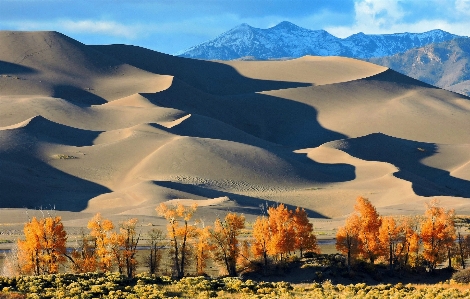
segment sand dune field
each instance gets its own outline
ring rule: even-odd
[[[96,212],[118,219],[135,215],[144,222],[162,223],[154,208],[161,202],[199,203],[199,216],[211,219],[228,211],[244,212],[250,220],[261,212],[260,206],[279,202],[306,208],[319,229],[339,223],[351,212],[357,195],[369,198],[382,214],[415,214],[423,212],[425,203],[436,197],[446,208],[455,208],[458,215],[470,213],[470,98],[425,84],[377,65],[343,57],[307,57],[286,61],[204,61],[176,57],[134,46],[118,45],[88,46],[56,32],[22,32],[0,31],[0,219],[5,223],[22,223],[39,209],[54,209],[63,216],[68,226],[82,226]]]

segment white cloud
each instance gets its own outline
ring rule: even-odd
[[[332,26],[324,28],[329,32],[335,36],[343,38],[359,32],[363,32],[367,34],[385,34],[405,32],[423,32],[435,29],[439,29],[447,31],[454,34],[466,36],[469,36],[470,20],[466,17],[454,18],[452,21],[444,16],[433,19],[429,19],[422,16],[419,18],[421,12],[411,11],[405,12],[401,6],[401,0],[356,0],[355,5],[355,20],[354,24],[347,26]],[[454,13],[460,11],[470,14],[470,0],[455,0],[455,8]],[[405,22],[405,17],[410,14],[416,14],[414,21]]]
[[[386,28],[400,21],[404,17],[404,13],[402,9],[399,5],[398,0],[361,0],[355,2],[355,18],[356,26],[363,27],[370,26],[378,28]]]
[[[76,33],[87,33],[108,35],[113,36],[120,37],[124,37],[128,39],[134,39],[141,30],[140,26],[136,25],[126,25],[117,23],[113,21],[106,21],[84,20],[77,21],[67,20],[60,20],[58,23],[58,27],[63,28],[63,30]]]
[[[41,22],[33,21],[9,22],[5,23],[7,26],[16,30],[23,30],[27,31],[32,30],[46,30],[57,31],[65,33],[73,33],[103,35],[118,37],[122,37],[128,39],[135,39],[143,30],[143,26],[139,25],[126,25],[111,21],[87,20],[76,20],[61,19],[47,22],[39,21]]]
[[[460,14],[468,16],[470,16],[470,0],[456,0],[455,3],[455,11]]]

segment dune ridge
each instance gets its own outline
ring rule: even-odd
[[[259,205],[281,203],[305,208],[311,217],[341,219],[351,212],[356,196],[366,196],[385,214],[421,213],[425,202],[435,197],[459,213],[469,212],[470,184],[470,99],[420,82],[377,65],[343,57],[306,57],[285,61],[240,61],[220,62],[195,60],[167,55],[139,47],[123,45],[88,46],[56,32],[17,32],[1,31],[0,36],[0,164],[4,170],[0,175],[0,190],[6,199],[0,203],[0,208],[25,208],[54,207],[59,210],[72,212],[74,225],[84,224],[81,219],[97,212],[119,218],[128,215],[155,217],[155,206],[162,202],[199,203],[202,214],[209,218],[228,210],[243,212],[253,218],[261,212]]]

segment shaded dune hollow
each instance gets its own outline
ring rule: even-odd
[[[261,214],[260,205],[281,203],[305,208],[311,217],[326,218],[343,217],[351,212],[356,196],[366,196],[385,213],[421,213],[426,201],[435,198],[462,213],[470,211],[470,99],[423,83],[374,64],[343,57],[307,57],[283,61],[205,61],[177,57],[134,46],[124,45],[89,46],[56,32],[25,32],[1,31],[0,37],[0,190],[2,197],[0,208],[53,208],[57,210],[88,213],[102,212],[111,215],[155,216],[155,206],[163,202],[198,203],[206,216],[229,210],[255,215]]]

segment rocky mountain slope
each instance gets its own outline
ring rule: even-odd
[[[406,75],[430,84],[453,91],[469,95],[470,91],[470,38],[457,38],[452,40],[409,50],[405,52],[386,57],[372,58],[368,61],[384,66],[388,67]]]
[[[298,58],[306,55],[329,56],[340,56],[356,58],[365,58],[387,56],[407,51],[412,48],[421,47],[428,44],[451,40],[458,36],[439,30],[434,30],[422,33],[406,33],[375,35],[369,35],[358,33],[343,39],[334,36],[323,30],[311,30],[303,28],[289,22],[285,21],[271,28],[265,29],[254,28],[247,24],[243,24],[224,33],[214,39],[193,47],[183,52],[180,56],[184,57],[211,60],[220,60],[249,59],[261,60],[291,58]]]

